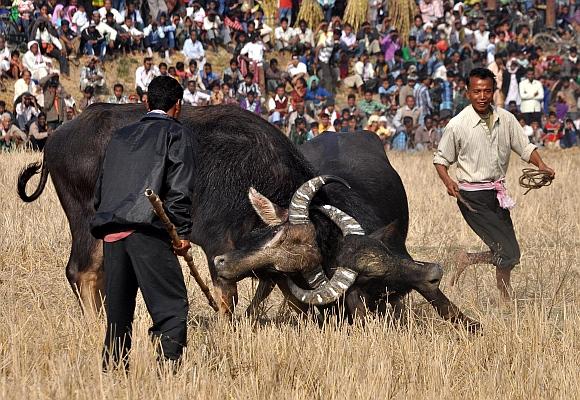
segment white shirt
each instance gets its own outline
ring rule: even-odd
[[[183,51],[182,51],[186,58],[195,60],[199,61],[203,59],[205,55],[205,50],[204,52],[203,46],[199,40],[195,40],[195,44],[190,37],[185,42],[183,47]]]
[[[72,24],[77,27],[77,32],[80,32],[90,25],[89,24],[89,23],[86,12],[82,12],[77,10],[73,15],[72,20]]]
[[[531,83],[527,78],[520,81],[519,88],[519,92],[521,99],[521,103],[520,110],[522,113],[541,112],[542,108],[542,102],[544,98],[544,92],[543,87],[540,81],[534,79]]]
[[[28,92],[32,94],[34,94],[36,85],[32,79],[30,80],[30,84],[28,84],[23,80],[25,79],[20,78],[15,82],[14,87],[14,102],[21,95],[26,92]]]
[[[301,62],[299,62],[296,67],[291,63],[287,66],[287,71],[291,77],[293,77],[299,74],[307,74],[307,68],[305,64]]]
[[[160,74],[157,66],[152,66],[147,72],[144,66],[139,66],[136,71],[135,76],[136,87],[140,87],[143,91],[147,91],[148,86],[154,78]]]
[[[521,126],[513,114],[503,109],[493,108],[493,122],[491,133],[485,121],[477,114],[470,104],[450,121],[446,127],[433,160],[433,164],[440,164],[447,167],[456,162],[457,166],[457,179],[461,182],[477,183],[494,181],[505,177],[510,159],[511,151],[517,153],[524,161],[529,162],[530,156],[537,147],[530,143]]]
[[[355,44],[356,42],[356,37],[351,31],[351,34],[350,35],[346,35],[343,31],[340,40],[341,42],[345,43],[349,47]]]
[[[359,75],[363,80],[364,81],[366,81],[375,77],[375,72],[373,66],[370,62],[364,63],[362,61],[358,61],[357,63],[356,61],[354,68],[355,74]]]
[[[474,33],[475,43],[475,49],[479,52],[483,52],[481,53],[487,52],[487,48],[490,42],[489,41],[489,31],[484,31],[483,34],[480,30],[476,30]]]
[[[254,43],[255,42],[249,42],[242,48],[241,52],[242,56],[247,54],[250,59],[255,62],[259,65],[263,63],[263,57],[264,49],[263,44],[258,42]]]
[[[113,14],[115,22],[119,24],[121,24],[124,22],[124,18],[119,11],[114,8],[112,8],[108,11],[106,10],[104,6],[98,10],[102,20],[106,19],[106,14],[109,12]]]
[[[202,101],[209,101],[210,97],[211,96],[207,94],[200,91],[196,91],[193,93],[190,92],[188,88],[184,92],[183,99],[183,103],[188,104],[195,106],[199,105]]]
[[[310,43],[313,48],[314,46],[314,38],[312,30],[310,28],[306,28],[304,32],[299,28],[298,28],[294,30],[295,35],[297,35],[299,39],[299,42],[303,44]]]
[[[293,28],[289,27],[285,30],[280,26],[276,28],[275,29],[274,33],[275,35],[275,39],[282,42],[284,45],[288,45],[290,42],[295,36],[295,32]]]

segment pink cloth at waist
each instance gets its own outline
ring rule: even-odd
[[[127,237],[132,234],[135,230],[131,230],[127,231],[119,232],[109,234],[107,235],[103,238],[104,242],[109,243],[115,242],[123,239]]]
[[[460,190],[467,191],[494,190],[497,192],[497,197],[500,207],[506,209],[510,209],[516,206],[515,201],[511,198],[507,192],[507,189],[505,185],[505,181],[503,178],[492,182],[468,183],[470,182],[459,182],[458,186]]]

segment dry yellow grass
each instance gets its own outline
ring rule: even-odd
[[[484,327],[483,335],[471,336],[440,320],[419,296],[412,295],[408,325],[394,328],[388,320],[368,320],[366,326],[328,326],[322,330],[311,322],[296,321],[277,293],[268,303],[268,322],[254,326],[242,316],[232,325],[216,318],[192,280],[187,278],[191,301],[189,343],[183,369],[175,376],[156,373],[154,353],[147,337],[149,319],[141,300],[136,317],[132,368],[128,375],[100,373],[100,352],[104,329],[104,319],[83,316],[63,274],[70,242],[66,220],[50,183],[39,200],[27,206],[17,198],[15,187],[17,172],[26,164],[41,157],[35,154],[0,154],[0,399],[97,399],[101,398],[154,399],[313,399],[443,399],[460,398],[569,399],[580,398],[580,293],[577,285],[580,212],[578,178],[580,151],[547,152],[543,155],[559,176],[552,186],[526,195],[515,184],[523,163],[514,158],[508,180],[518,205],[513,215],[523,252],[522,263],[514,272],[514,286],[518,299],[511,308],[499,308],[491,270],[488,266],[471,267],[455,290],[448,287],[448,273],[442,287],[463,310],[480,319]],[[409,244],[411,253],[419,259],[442,262],[448,272],[452,250],[458,247],[477,249],[481,248],[436,177],[428,154],[390,156],[407,186],[411,213]],[[241,308],[248,304],[252,283],[244,281],[241,286]],[[207,278],[207,268],[200,268]]]

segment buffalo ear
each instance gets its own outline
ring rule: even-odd
[[[397,246],[395,245],[398,241],[397,237],[400,232],[399,225],[399,220],[397,219],[392,222],[386,226],[377,230],[370,235],[371,238],[381,241],[386,247],[390,249]]]
[[[270,226],[276,226],[281,225],[288,220],[288,210],[282,208],[272,202],[266,197],[260,193],[254,188],[250,187],[248,195],[251,204],[254,209],[263,222]]]

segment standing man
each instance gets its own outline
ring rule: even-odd
[[[535,79],[534,70],[531,68],[526,71],[526,79],[522,80],[519,85],[519,92],[521,99],[520,110],[523,114],[526,122],[529,126],[533,120],[541,124],[541,117],[542,105],[544,98],[544,92],[542,83],[538,80]]]
[[[174,253],[184,256],[190,247],[189,238],[192,227],[191,214],[195,164],[194,152],[196,148],[193,137],[176,121],[180,113],[183,90],[177,81],[170,76],[155,77],[149,86],[147,107],[149,111],[140,121],[117,131],[108,146],[95,193],[96,214],[91,222],[91,232],[95,237],[104,241],[104,259],[107,329],[103,353],[103,370],[128,365],[128,356],[131,346],[132,323],[137,289],[140,289],[153,323],[149,331],[157,347],[160,361],[178,361],[186,344],[186,321],[188,310],[187,293],[180,265]],[[170,238],[144,195],[146,188],[152,188],[163,200],[167,214],[175,226],[181,241],[180,247],[172,249]]]
[[[516,118],[507,111],[491,106],[496,83],[494,74],[487,68],[475,68],[470,72],[467,93],[471,104],[451,120],[446,127],[433,160],[436,169],[447,190],[448,194],[458,198],[458,205],[465,220],[472,229],[485,243],[491,251],[476,253],[459,253],[457,259],[457,271],[452,283],[455,283],[467,266],[479,263],[488,263],[496,266],[497,285],[503,300],[509,300],[511,291],[510,280],[511,269],[520,262],[520,251],[508,209],[515,205],[512,199],[507,195],[505,181],[511,150],[515,151],[525,162],[530,162],[553,177],[556,173],[543,162],[534,145],[529,142]],[[449,166],[457,161],[457,182],[450,178],[448,171]]]

